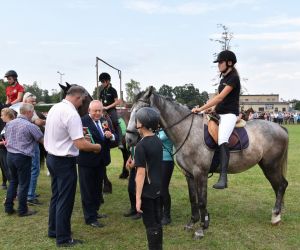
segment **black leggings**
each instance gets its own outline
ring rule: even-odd
[[[131,210],[136,212],[136,185],[135,181],[136,173],[136,168],[134,168],[130,169],[130,171],[128,185],[128,193],[131,205]]]
[[[174,168],[174,161],[162,161],[162,173],[161,192],[161,206],[163,210],[163,213],[168,213],[165,215],[169,216],[170,215],[171,203],[171,197],[169,191],[169,186],[172,175]]]
[[[160,197],[154,199],[142,197],[142,203],[141,208],[143,212],[142,216],[144,224],[146,229],[152,228],[156,228],[157,229],[161,228],[161,212]]]
[[[9,180],[9,169],[7,165],[6,159],[7,155],[7,152],[6,148],[0,148],[0,161],[2,176],[2,185],[6,185],[8,180]]]

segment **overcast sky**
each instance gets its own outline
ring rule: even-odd
[[[174,86],[192,82],[201,91],[214,92],[213,79],[217,74],[213,62],[213,54],[221,49],[218,44],[211,42],[210,38],[218,37],[222,30],[216,27],[220,23],[227,25],[234,34],[232,49],[238,57],[237,67],[242,78],[248,78],[247,82],[242,83],[249,94],[278,94],[285,100],[296,98],[300,99],[300,1],[294,0],[279,1],[263,0],[233,0],[229,1],[219,0],[194,1],[190,0],[156,1],[123,0],[115,1],[87,0],[54,0],[34,1],[0,0],[1,5],[0,74],[1,79],[8,69],[16,69],[21,84],[30,84],[37,80],[40,87],[49,89],[58,88],[59,77],[58,70],[65,74],[64,81],[83,85],[91,92],[95,86],[95,56],[100,57],[122,70],[124,84],[131,79],[141,82],[143,88],[149,85],[159,86],[165,84]],[[108,71],[112,76],[112,82],[118,87],[118,73],[100,63],[100,71]]]

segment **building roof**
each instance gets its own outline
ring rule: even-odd
[[[244,94],[240,96],[279,96],[279,94],[252,94],[244,95]]]
[[[240,101],[240,105],[245,105],[243,104],[252,105],[267,105],[265,104],[269,105],[271,104],[278,105],[289,105],[289,102],[269,102],[271,101],[267,102],[246,102]]]

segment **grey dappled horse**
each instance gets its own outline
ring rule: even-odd
[[[138,137],[137,131],[135,127],[135,115],[137,110],[142,107],[149,106],[156,108],[160,111],[161,118],[160,122],[168,136],[174,144],[176,151],[176,160],[179,165],[185,172],[188,185],[192,216],[190,221],[184,228],[188,230],[192,230],[195,224],[201,219],[201,226],[194,233],[195,238],[200,238],[204,236],[203,229],[207,229],[209,225],[209,215],[207,209],[207,188],[208,176],[214,151],[208,149],[204,144],[204,119],[202,115],[194,114],[186,107],[159,95],[150,86],[149,90],[137,99],[132,108],[131,117],[127,129],[126,138],[127,144],[132,145],[136,144]],[[283,199],[288,183],[285,177],[287,169],[288,135],[287,130],[275,123],[262,120],[247,121],[246,129],[249,137],[249,147],[241,151],[230,153],[230,159],[228,173],[235,174],[245,171],[257,164],[260,166],[265,176],[271,184],[276,196],[276,201],[272,213],[272,224],[278,224],[281,220],[281,212],[283,204]]]

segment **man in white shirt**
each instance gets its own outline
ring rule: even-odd
[[[65,99],[61,102],[53,106],[50,110],[47,117],[45,130],[44,143],[46,149],[48,153],[47,158],[47,164],[51,177],[51,184],[52,194],[49,212],[48,236],[52,238],[56,238],[57,247],[70,247],[83,241],[71,239],[71,228],[70,221],[75,198],[77,179],[76,162],[76,158],[79,154],[79,150],[96,152],[99,153],[101,148],[101,144],[93,144],[84,139],[82,123],[79,115],[77,109],[81,106],[87,95],[86,90],[79,86],[72,86],[68,91]]]

